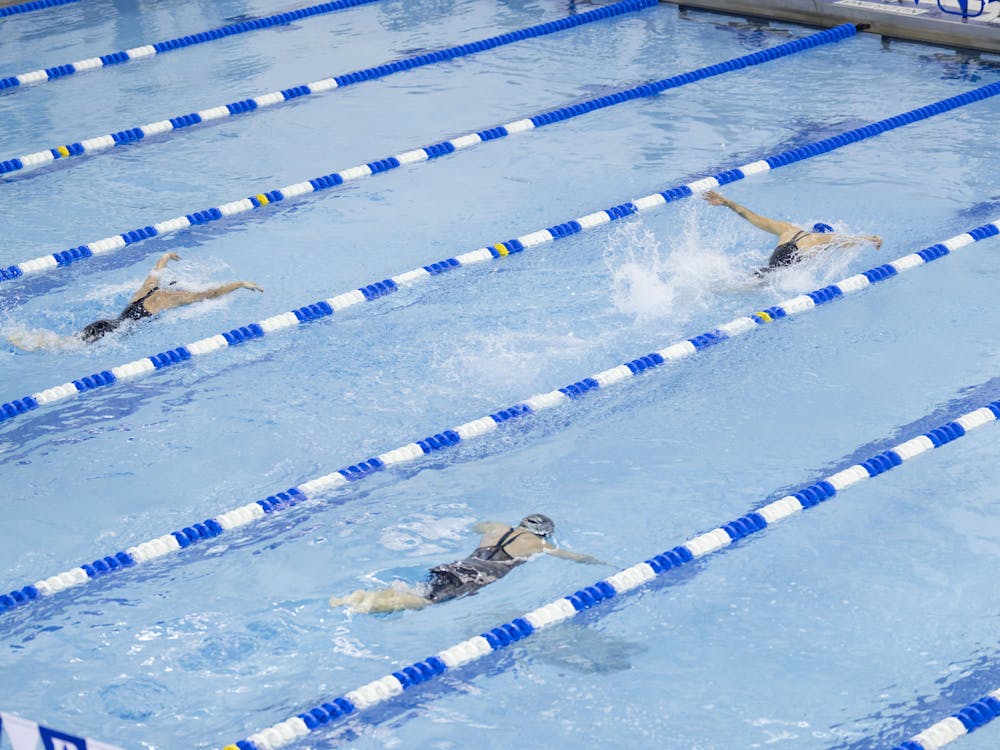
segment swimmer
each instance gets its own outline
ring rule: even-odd
[[[62,336],[51,331],[37,330],[8,336],[9,342],[26,351],[47,348],[72,348],[95,342],[125,324],[141,320],[172,308],[220,297],[242,288],[264,292],[257,284],[246,281],[232,282],[202,291],[193,291],[161,289],[159,285],[159,274],[169,262],[181,260],[177,253],[169,252],[161,256],[150,273],[124,309],[116,318],[98,320],[71,336]],[[173,286],[176,282],[172,282],[167,286]]]
[[[704,199],[712,205],[721,205],[728,208],[756,227],[777,236],[778,243],[771,255],[767,265],[757,270],[754,275],[760,277],[779,268],[790,266],[803,260],[807,253],[836,245],[843,247],[868,242],[874,245],[877,250],[881,247],[882,240],[878,235],[849,236],[836,233],[832,227],[824,223],[815,223],[810,231],[804,230],[798,225],[761,216],[714,191],[709,190],[704,193]]]
[[[578,562],[602,564],[597,558],[560,549],[547,540],[554,534],[554,521],[542,514],[533,514],[523,518],[516,527],[496,522],[483,522],[475,525],[473,530],[482,535],[479,547],[464,559],[432,568],[425,583],[417,590],[399,586],[376,590],[358,590],[345,597],[330,599],[330,607],[347,606],[358,613],[383,613],[409,609],[421,609],[425,606],[476,593],[479,589],[501,578],[534,555],[544,553]]]
[[[200,291],[167,290],[159,288],[159,272],[163,270],[170,261],[177,261],[181,259],[176,253],[168,252],[161,256],[143,283],[117,318],[102,319],[88,325],[78,334],[85,343],[92,343],[129,321],[136,321],[150,317],[168,309],[220,297],[242,288],[263,292],[263,289],[254,283],[246,281],[231,282],[217,287]]]

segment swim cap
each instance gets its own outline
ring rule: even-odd
[[[542,538],[551,536],[554,532],[554,523],[549,517],[542,514],[532,514],[521,520],[519,526]]]
[[[816,233],[832,233],[835,231],[833,227],[825,223],[817,222],[812,226],[812,231]]]
[[[119,320],[109,319],[102,319],[88,325],[82,330],[80,335],[84,342],[91,343],[99,339],[118,328],[121,324]]]

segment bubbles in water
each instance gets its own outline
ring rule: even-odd
[[[134,293],[142,284],[144,278],[137,278],[114,284],[97,284],[86,292],[83,299],[87,301],[97,301],[104,304],[119,297],[127,297]]]
[[[435,542],[440,540],[453,541],[461,538],[469,533],[470,526],[476,520],[470,517],[452,517],[439,519],[422,514],[414,520],[403,522],[382,532],[380,541],[387,549],[420,555],[445,551],[448,548]]]
[[[161,683],[149,677],[120,680],[107,685],[100,690],[100,698],[107,714],[129,721],[145,721],[156,715],[166,704],[171,692]]]
[[[564,356],[576,358],[591,350],[596,342],[571,331],[538,330],[534,331],[519,331],[498,329],[473,332],[456,348],[451,341],[440,346],[447,351],[432,351],[433,369],[464,384],[482,384],[487,393],[498,382],[522,382],[526,388],[549,363],[554,352],[561,352]]]

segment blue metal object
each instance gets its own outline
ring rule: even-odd
[[[1000,0],[979,0],[980,4],[979,10],[974,13],[969,13],[969,0],[957,0],[959,5],[960,11],[951,10],[944,5],[941,0],[936,0],[938,8],[942,13],[950,15],[958,15],[962,17],[963,21],[981,16],[984,12],[988,2],[1000,2]],[[915,0],[915,5],[919,5],[919,0]]]

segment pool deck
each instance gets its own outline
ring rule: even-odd
[[[866,31],[886,37],[922,42],[961,49],[1000,54],[1000,2],[987,3],[981,16],[964,20],[960,16],[942,12],[934,0],[921,0],[918,5],[911,0],[663,0],[681,7],[774,20],[795,22],[826,27],[848,22],[868,25]],[[979,0],[969,0],[969,12],[977,12],[980,8]],[[948,10],[958,10],[956,0],[946,0]]]

